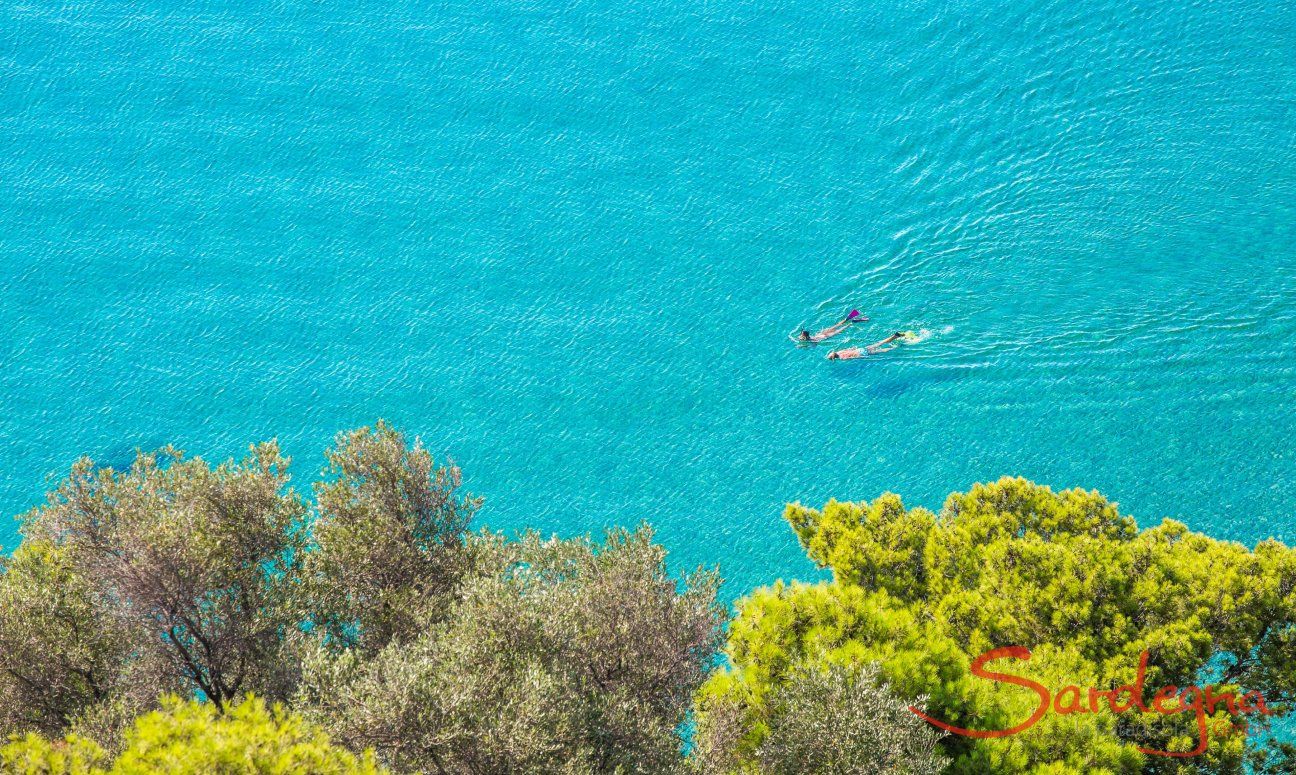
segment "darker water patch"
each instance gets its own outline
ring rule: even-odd
[[[871,397],[881,399],[893,399],[911,391],[937,384],[956,380],[964,376],[965,369],[947,368],[927,368],[904,376],[881,379],[864,388],[864,392]]]
[[[108,467],[118,471],[125,471],[129,469],[135,460],[139,452],[151,452],[167,445],[168,441],[162,437],[150,436],[133,442],[114,445],[90,456],[97,467]]]

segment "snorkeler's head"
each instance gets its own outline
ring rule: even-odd
[[[838,359],[839,355],[837,351],[833,351],[827,355],[827,359]]]
[[[800,333],[799,338],[804,341],[808,341],[811,337],[811,333],[807,330],[802,330]]]

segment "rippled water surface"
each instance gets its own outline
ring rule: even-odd
[[[813,574],[779,516],[784,501],[872,497],[888,489],[935,508],[949,491],[1006,474],[1102,490],[1146,524],[1170,514],[1221,538],[1296,537],[1296,4],[1255,0],[839,3],[778,1],[240,4],[86,2],[5,4],[0,20],[0,511],[22,512],[80,452],[121,465],[136,447],[172,442],[216,458],[238,453],[247,442],[278,435],[306,480],[333,432],[387,416],[462,464],[492,526],[576,533],[648,518],[681,564],[720,562],[734,594],[775,577]],[[902,327],[928,332],[924,342],[873,358],[837,364],[787,341],[797,325],[825,324],[853,306],[873,317],[849,335],[862,344]]]

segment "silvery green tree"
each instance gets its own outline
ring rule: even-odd
[[[724,610],[716,602],[718,577],[703,570],[678,580],[667,572],[664,551],[643,527],[635,532],[611,531],[602,545],[588,539],[544,540],[533,534],[513,543],[489,535],[472,538],[470,550],[479,560],[447,611],[425,617],[426,629],[410,642],[394,642],[366,661],[355,651],[339,655],[322,648],[307,664],[299,703],[337,739],[356,749],[371,747],[394,769],[446,773],[663,773],[682,766],[680,728],[720,641]]]
[[[767,731],[756,751],[756,770],[763,775],[853,775],[857,773],[876,773],[882,775],[936,775],[950,762],[936,747],[941,736],[907,709],[909,704],[896,697],[882,678],[875,662],[860,666],[835,664],[824,666],[804,665],[790,674],[787,680],[773,691],[760,722]],[[735,736],[742,735],[741,707],[712,708],[699,729],[695,760],[705,774],[744,771],[736,758],[731,758]]]
[[[326,453],[328,463],[324,480],[314,486],[319,515],[314,531],[316,544],[306,557],[310,614],[335,648],[359,647],[370,654],[393,641],[413,637],[421,613],[440,608],[439,602],[454,590],[466,568],[465,532],[481,500],[458,494],[462,476],[456,466],[437,467],[430,454],[416,438],[412,443],[401,433],[380,420],[377,425],[339,434],[334,447]]]
[[[27,541],[10,557],[0,557],[0,738],[11,733],[42,732],[50,735],[64,729],[89,708],[108,700],[122,688],[123,667],[131,655],[129,636],[99,604],[87,581],[75,573],[66,552],[41,541]]]
[[[24,517],[24,539],[52,547],[67,563],[66,573],[77,580],[65,588],[84,598],[79,605],[95,610],[87,622],[103,622],[102,634],[70,633],[67,648],[100,652],[102,638],[124,638],[128,646],[111,657],[157,667],[157,675],[140,679],[163,691],[176,683],[219,704],[251,691],[274,699],[288,695],[294,683],[295,661],[287,651],[299,617],[292,604],[305,542],[306,504],[288,486],[287,461],[273,442],[254,446],[243,460],[212,466],[200,458],[188,458],[171,448],[139,456],[127,472],[95,467],[90,460],[80,460],[43,506]]]
[[[213,466],[170,449],[140,456],[126,472],[79,461],[42,507],[23,517],[24,544],[0,574],[0,720],[6,732],[74,732],[120,752],[134,716],[156,708],[160,694],[198,695],[222,709],[249,692],[275,700],[290,697],[356,751],[372,746],[390,763],[433,772],[663,772],[682,766],[680,730],[720,640],[724,612],[716,602],[717,577],[709,571],[678,579],[666,572],[665,555],[647,530],[611,533],[605,543],[466,534],[477,500],[460,494],[458,469],[435,466],[424,448],[383,423],[339,436],[312,507],[289,487],[286,460],[273,443],[257,445],[244,460]]]

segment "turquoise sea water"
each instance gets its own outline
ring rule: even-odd
[[[80,452],[120,466],[135,449],[170,442],[214,458],[239,453],[249,441],[278,436],[307,480],[333,432],[386,416],[461,463],[491,525],[571,534],[649,519],[680,565],[720,562],[733,594],[775,578],[814,575],[779,516],[784,501],[871,498],[888,489],[935,508],[947,492],[1007,474],[1103,491],[1146,524],[1170,514],[1220,538],[1296,537],[1296,4],[1255,0],[930,2],[684,0],[398,4],[121,2],[7,2],[0,17],[0,511],[29,509]],[[903,327],[929,332],[923,343],[862,361],[832,363],[786,338],[799,324],[825,324],[853,306],[873,317],[849,336],[861,344]]]

